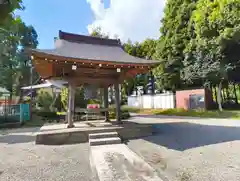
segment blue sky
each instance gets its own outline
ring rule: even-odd
[[[26,24],[30,24],[34,26],[38,34],[39,45],[38,48],[53,48],[54,44],[54,37],[58,37],[58,31],[61,30],[74,33],[88,34],[87,25],[91,24],[94,20],[94,16],[89,5],[86,0],[72,0],[68,1],[56,0],[23,0],[23,3],[26,9],[21,12],[17,12],[23,19]],[[104,2],[105,4],[105,8],[109,6],[109,0]]]
[[[83,34],[88,34],[96,27],[101,27],[103,32],[113,38],[117,35],[122,41],[132,40],[134,42],[136,41],[141,42],[148,38],[159,38],[160,19],[162,18],[163,13],[163,9],[165,5],[165,0],[90,0],[71,0],[67,1],[59,0],[22,0],[26,10],[15,13],[21,16],[24,22],[29,25],[33,25],[38,34],[39,48],[44,49],[54,48],[54,37],[58,37],[58,31],[60,30],[72,33]]]

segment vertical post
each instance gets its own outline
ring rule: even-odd
[[[108,110],[105,111],[105,121],[107,122],[111,121],[109,119],[109,114],[108,107],[109,109],[108,100],[108,87],[104,87],[104,108]]]
[[[150,71],[151,83],[151,94],[154,95],[155,93],[155,81],[154,76],[152,72],[153,71]]]
[[[116,111],[116,121],[119,123],[121,123],[121,114],[120,105],[121,107],[120,103],[120,99],[119,86],[118,82],[117,81],[114,85],[115,93],[115,97]]]
[[[32,107],[33,99],[32,101],[33,97],[33,93],[32,95],[33,88],[32,90],[33,78],[33,66],[31,63],[30,74],[30,83],[31,87],[30,92],[31,90],[30,95],[30,119],[32,122]]]
[[[236,104],[238,104],[238,99],[236,91],[235,82],[233,85],[234,90],[235,100]]]
[[[76,86],[74,85],[72,85],[72,119],[74,123],[75,115],[75,100]]]
[[[67,113],[68,111],[67,115],[68,125],[67,127],[69,128],[73,128],[74,126],[73,121],[74,105],[74,97],[75,91],[74,93],[74,88],[73,84],[69,82],[68,95],[68,109]]]

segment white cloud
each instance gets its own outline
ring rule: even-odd
[[[129,39],[133,41],[142,41],[147,38],[158,38],[159,36],[160,21],[162,17],[163,13],[163,9],[165,4],[165,0],[111,0],[109,8],[104,8],[103,0],[86,0],[90,5],[93,12],[95,16],[94,22],[87,27],[90,33],[96,27],[101,27],[102,31],[109,34],[111,38],[117,35],[121,40],[125,41]]]

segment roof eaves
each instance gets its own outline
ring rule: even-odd
[[[40,54],[44,56],[49,56],[62,57],[66,59],[75,59],[75,61],[79,60],[79,59],[87,61],[92,61],[94,62],[99,61],[103,61],[111,63],[124,64],[131,64],[148,65],[158,65],[162,63],[164,61],[150,60],[142,59],[137,57],[131,56],[132,57],[137,60],[133,62],[120,61],[108,60],[104,60],[90,59],[78,57],[70,57],[59,55],[60,54],[56,53],[56,49],[41,50],[39,49],[29,49],[28,51],[32,53],[34,56],[35,52],[36,54]]]

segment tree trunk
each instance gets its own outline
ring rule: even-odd
[[[221,96],[223,103],[225,101],[225,97],[224,88],[221,88]]]
[[[216,103],[217,101],[217,89],[215,85],[214,87],[215,99]]]
[[[228,82],[226,89],[226,93],[228,101],[230,97],[229,88],[229,84]]]
[[[238,99],[236,91],[235,82],[233,85],[234,90],[235,100],[236,104],[238,104]]]
[[[131,93],[130,88],[130,86],[128,84],[127,89],[127,96],[130,96],[131,95],[130,91]]]
[[[217,99],[219,111],[223,111],[222,106],[222,100],[221,96],[222,84],[222,79],[219,83],[218,88]]]

